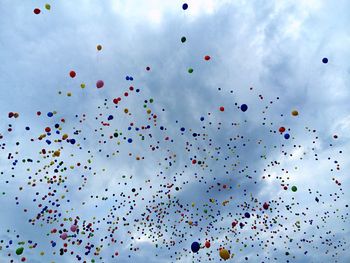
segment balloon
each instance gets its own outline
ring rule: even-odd
[[[210,245],[210,241],[206,241],[205,244],[205,245],[206,248],[210,248],[211,244]]]
[[[20,247],[16,249],[16,253],[17,255],[21,255],[23,253],[24,249],[23,247]]]
[[[294,110],[291,112],[292,116],[298,116],[299,114],[297,110]]]
[[[77,230],[77,226],[76,225],[72,225],[70,228],[71,231],[74,232]]]
[[[280,127],[279,130],[280,133],[286,132],[284,131],[286,130],[285,127]]]
[[[247,111],[248,107],[246,104],[242,104],[240,107],[241,111],[243,112]]]
[[[148,67],[147,65],[146,70],[149,71],[150,69],[149,65]]]
[[[96,47],[98,51],[101,51],[102,49],[102,45],[98,44],[100,45],[96,45],[98,46]]]
[[[229,259],[230,257],[230,252],[229,254],[228,250],[224,249],[221,249],[219,253],[220,257],[225,260]]]
[[[263,207],[266,211],[269,207],[269,204],[265,202],[263,205]]]
[[[50,4],[45,4],[45,8],[48,10],[52,9],[51,8]]]
[[[292,186],[291,190],[294,192],[298,191],[297,190],[297,187],[296,186]]]
[[[223,106],[222,106],[218,109],[222,112],[225,110]]]
[[[323,58],[322,61],[325,65],[326,64],[328,63],[328,58]]]
[[[191,246],[191,249],[193,253],[194,253],[198,252],[200,248],[200,244],[197,242],[193,242]]]
[[[65,232],[61,234],[60,237],[63,241],[64,240],[68,237],[67,232],[66,234]]]
[[[183,36],[181,39],[182,44],[183,43],[186,42],[186,37]]]
[[[39,13],[40,15],[41,11],[39,8],[35,8],[33,12],[34,12],[34,14],[38,15]]]
[[[290,136],[287,132],[284,136],[285,139],[289,139],[290,137]]]
[[[247,212],[243,215],[247,218],[250,218],[250,213]]]
[[[80,85],[82,89],[83,89],[87,86],[83,83]]]
[[[188,71],[189,73],[193,73],[193,69],[191,68],[189,68]]]
[[[182,6],[183,10],[187,10],[188,6],[187,2],[186,4],[185,2]]]
[[[71,70],[69,74],[71,78],[74,78],[76,76],[76,72],[72,70],[72,72]]]
[[[102,88],[104,86],[104,82],[102,80],[98,80],[96,83],[96,87],[98,88]]]
[[[207,55],[203,58],[207,61],[210,60],[211,57],[208,55]]]

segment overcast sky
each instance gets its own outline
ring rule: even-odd
[[[0,262],[21,262],[23,256],[27,262],[153,262],[220,262],[219,248],[228,249],[232,262],[350,262],[349,180],[350,98],[350,1],[297,0],[291,1],[187,0],[188,9],[183,10],[184,0],[110,0],[40,1],[0,0],[0,119],[1,123],[0,180]],[[196,254],[191,251],[192,242],[199,242],[202,248]],[[104,88],[96,89],[97,80],[103,80]],[[9,118],[10,112],[19,113],[19,118]],[[16,248],[24,247],[22,255],[16,255]],[[243,103],[249,106],[245,113],[240,107]],[[203,247],[206,240],[210,240],[211,248]],[[57,141],[68,133],[68,141]],[[70,229],[71,225],[78,227],[79,233]],[[298,110],[299,116],[292,116],[292,110]],[[286,132],[279,133],[279,127],[286,127]],[[40,14],[34,14],[34,8],[40,8]],[[76,72],[76,77],[70,78],[70,71]],[[60,254],[66,242],[67,252]],[[69,234],[67,239],[61,237],[62,232]],[[119,97],[121,101],[116,104],[112,100]],[[58,149],[61,156],[52,156]],[[266,201],[268,209],[262,207]]]

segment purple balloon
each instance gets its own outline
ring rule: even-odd
[[[96,83],[96,87],[98,88],[102,88],[104,86],[104,82],[102,80],[98,80]]]

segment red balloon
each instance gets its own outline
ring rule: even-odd
[[[284,131],[286,130],[285,127],[280,127],[279,130],[280,133],[286,132]]]
[[[210,248],[210,244],[211,246],[210,241],[206,241],[205,243],[205,247],[208,248]]]
[[[203,58],[207,61],[210,60],[211,57],[207,55]]]
[[[223,106],[222,106],[219,108],[222,113],[224,110],[225,110]]]
[[[76,76],[76,72],[72,70],[72,72],[71,70],[69,74],[71,78],[74,78]]]
[[[263,205],[263,207],[266,211],[269,207],[269,204],[265,202]]]
[[[41,11],[39,8],[35,8],[33,12],[34,12],[34,14],[38,15],[39,13],[40,15]]]

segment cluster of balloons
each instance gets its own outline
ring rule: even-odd
[[[257,93],[251,88],[244,90],[244,98],[237,97],[231,91],[224,94],[229,104],[219,100],[224,96],[212,96],[213,105],[209,103],[187,116],[182,108],[174,115],[168,114],[163,95],[142,88],[147,81],[152,82],[152,74],[147,74],[141,86],[131,75],[126,75],[123,84],[115,90],[108,81],[94,79],[97,105],[89,105],[87,112],[78,108],[73,112],[67,112],[65,105],[56,110],[28,113],[31,117],[26,119],[17,112],[8,112],[8,125],[0,132],[3,166],[0,179],[2,185],[11,185],[15,193],[8,193],[5,186],[3,196],[10,195],[15,205],[22,208],[30,226],[45,229],[50,250],[41,250],[38,255],[59,258],[64,256],[76,262],[106,262],[130,258],[143,249],[141,239],[153,244],[157,253],[167,249],[169,260],[181,261],[190,256],[196,262],[217,262],[236,258],[240,260],[289,262],[296,257],[297,251],[306,256],[310,252],[330,254],[334,257],[349,244],[330,231],[335,223],[348,223],[348,213],[333,203],[344,195],[340,178],[341,164],[337,157],[342,151],[337,148],[337,154],[321,159],[315,146],[321,137],[316,130],[308,127],[302,132],[297,128],[303,125],[298,110],[273,108],[280,98],[266,100],[266,95]],[[329,195],[307,185],[299,184],[292,179],[300,177],[299,170],[303,165],[305,155],[310,155],[316,163],[332,163],[329,170],[333,192]],[[30,261],[37,248],[45,245],[26,240],[14,231],[8,231],[0,242],[5,245],[3,250],[12,261]],[[84,74],[67,69],[64,76],[71,86],[77,81],[85,96],[88,80],[81,79]],[[201,55],[197,61],[210,72],[217,56]],[[103,57],[102,45],[94,43],[90,48]],[[277,257],[266,252],[281,249],[281,243],[286,251]],[[191,77],[182,69],[188,81],[203,71],[199,66]],[[315,201],[324,215],[310,211]],[[331,136],[328,140],[342,140],[338,133]],[[142,72],[151,70],[151,66],[142,65]],[[183,2],[182,9],[187,10],[190,6]],[[187,70],[191,75],[195,70],[190,66]],[[186,36],[181,36],[181,43],[186,43]],[[37,240],[44,240],[39,230]],[[159,73],[156,67],[152,67],[152,73]],[[40,14],[41,10],[37,7],[33,13]],[[322,251],[327,246],[335,251]],[[329,59],[323,58],[322,63],[327,64]],[[333,149],[333,141],[329,146],[329,152]],[[299,233],[297,237],[285,233]],[[320,239],[322,246],[314,246]],[[44,8],[51,10],[48,3]]]

